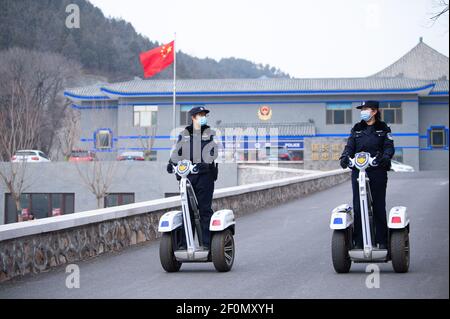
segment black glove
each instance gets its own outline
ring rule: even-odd
[[[385,169],[389,170],[391,166],[391,162],[390,158],[386,156],[381,156],[377,161],[379,166]]]
[[[340,166],[344,169],[348,168],[349,164],[350,164],[350,160],[349,160],[348,156],[343,156],[342,158],[341,156],[340,162]]]
[[[209,170],[209,164],[207,163],[198,163],[197,162],[196,167],[198,171],[198,172],[203,173]]]
[[[173,174],[174,172],[173,165],[170,163],[168,163],[167,166],[167,171],[169,174]]]

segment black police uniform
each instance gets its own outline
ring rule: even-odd
[[[370,167],[366,169],[369,181],[373,202],[373,213],[375,228],[375,240],[376,244],[387,246],[387,228],[386,203],[387,171],[390,170],[391,160],[395,152],[394,144],[391,133],[390,127],[384,122],[377,120],[373,125],[369,125],[364,121],[359,122],[352,128],[351,133],[341,157],[341,164],[343,167],[348,165],[348,157],[354,158],[355,153],[362,152],[366,152],[370,153],[372,157],[376,157],[379,163],[379,167]],[[362,247],[362,240],[361,218],[358,177],[359,171],[354,168],[352,172],[353,205],[354,209],[354,230],[353,234],[354,244],[358,247]]]
[[[217,149],[217,145],[214,141],[215,132],[207,125],[202,126],[200,130],[195,130],[192,124],[185,128],[182,134],[179,135],[176,150],[179,158],[190,160],[193,164],[197,164],[198,174],[189,174],[188,178],[192,185],[198,202],[200,217],[200,221],[203,237],[203,245],[208,248],[210,244],[210,235],[209,226],[211,217],[214,213],[212,209],[212,201],[214,189],[214,182],[217,180],[218,170],[217,164],[213,161],[218,157]],[[194,154],[194,147],[195,143],[194,139],[200,140],[201,154]],[[207,147],[206,152],[209,152],[209,158],[206,159],[199,155],[203,154],[205,147]],[[177,161],[173,161],[173,153],[168,166],[176,165]],[[190,207],[191,219],[193,222],[192,210]],[[185,243],[185,236],[182,236],[182,243]],[[190,111],[195,112],[197,108]],[[188,150],[189,147],[189,154],[186,154]],[[178,181],[180,179],[177,175]]]

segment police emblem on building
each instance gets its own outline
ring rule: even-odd
[[[268,106],[261,106],[258,110],[258,116],[260,120],[266,121],[271,119],[272,115],[272,109]]]

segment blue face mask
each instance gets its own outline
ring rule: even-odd
[[[372,114],[370,110],[362,110],[360,116],[361,120],[363,120],[367,122],[372,118]]]
[[[199,123],[202,127],[203,126],[207,125],[207,117],[205,116],[203,116],[199,118]]]

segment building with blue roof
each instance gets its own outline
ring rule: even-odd
[[[392,128],[396,149],[395,159],[421,170],[448,170],[449,111],[449,58],[425,44],[421,38],[417,45],[393,64],[373,75],[363,78],[235,79],[177,80],[175,122],[177,129],[173,131],[173,84],[171,80],[135,80],[119,83],[106,83],[81,88],[67,89],[64,94],[72,102],[72,107],[81,113],[81,131],[80,148],[108,154],[114,158],[124,151],[132,150],[151,151],[152,159],[167,160],[176,135],[189,122],[188,111],[194,106],[202,105],[210,109],[209,124],[217,133],[217,139],[221,142],[223,159],[232,159],[242,161],[281,159],[277,154],[289,151],[291,160],[300,163],[326,161],[332,163],[331,167],[337,167],[336,155],[340,150],[353,125],[359,120],[359,113],[355,106],[366,100],[380,100],[382,118]],[[323,148],[326,143],[330,144],[330,156],[314,156],[317,147]],[[237,132],[244,132],[242,136],[236,137]]]

